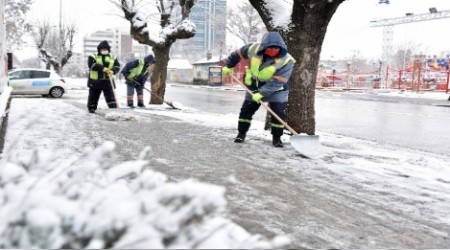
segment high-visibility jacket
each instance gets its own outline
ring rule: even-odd
[[[105,59],[106,67],[112,70],[114,66],[114,63],[116,59],[114,55],[109,54],[105,56]],[[96,63],[96,64],[103,65],[103,60],[102,58],[103,56],[97,52],[96,52],[91,56],[95,59]],[[91,69],[89,75],[90,79],[95,80],[99,80],[98,71]],[[103,79],[107,79],[105,74],[103,74]]]
[[[295,63],[295,59],[288,53],[284,56],[279,58],[275,58],[275,64],[269,65],[260,70],[260,68],[263,59],[263,55],[258,55],[257,53],[260,47],[260,43],[253,43],[248,50],[248,57],[250,61],[250,68],[246,72],[246,81],[247,85],[254,83],[256,84],[256,88],[260,87],[273,78],[275,73],[280,69],[290,62]],[[284,86],[279,89],[279,91],[284,90]],[[248,82],[252,80],[252,83]],[[262,83],[262,85],[259,84]]]
[[[145,63],[144,59],[139,59],[139,63],[137,67],[131,69],[130,72],[130,73],[127,78],[128,80],[132,80],[136,79],[136,77],[147,74],[148,70],[148,66],[147,69],[146,68],[145,72],[143,72]]]

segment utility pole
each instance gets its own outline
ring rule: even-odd
[[[63,56],[64,51],[63,50],[63,39],[62,22],[62,0],[60,0],[60,4],[59,19],[59,42],[57,59],[59,63],[58,62],[58,67],[57,72],[60,73],[61,68],[61,64]]]

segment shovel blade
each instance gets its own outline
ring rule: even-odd
[[[290,142],[294,149],[302,155],[308,158],[315,159],[319,158],[324,152],[322,147],[320,143],[319,136],[317,135],[295,135],[290,137]]]

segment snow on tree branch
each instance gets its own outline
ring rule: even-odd
[[[265,3],[265,7],[271,17],[271,25],[272,27],[276,27],[277,29],[288,30],[291,23],[291,17],[293,9],[293,4],[283,0],[272,0],[270,1],[264,1]]]
[[[11,50],[15,48],[19,48],[24,42],[22,38],[24,34],[31,30],[31,25],[26,22],[26,16],[32,5],[32,0],[9,0],[4,2],[5,6],[4,10],[5,18],[4,22],[6,30],[6,39],[7,49]]]
[[[143,159],[147,153],[151,153],[151,149],[146,149],[137,160],[120,163],[114,157],[115,144],[107,142],[95,150],[88,149],[82,156],[72,156],[68,159],[61,159],[55,154],[40,151],[28,156],[13,152],[0,161],[0,230],[0,248],[49,248],[53,249],[70,248],[144,248],[148,249],[163,248],[181,248],[185,249],[198,248],[284,248],[290,241],[284,237],[277,237],[269,241],[258,235],[251,235],[241,227],[221,215],[225,209],[224,188],[191,180],[174,183],[167,182],[167,176],[149,169],[148,162]]]
[[[147,17],[148,13],[145,14],[137,9],[139,9],[135,2],[131,0],[120,0],[122,9],[126,19],[130,21],[131,27],[131,34],[138,42],[152,46],[170,44],[176,41],[176,39],[184,39],[192,37],[195,35],[195,24],[187,19],[189,16],[190,10],[196,1],[194,0],[181,0],[176,4],[177,1],[161,0],[156,1],[156,8],[159,14],[159,20],[157,20],[158,25],[148,26],[150,21]]]

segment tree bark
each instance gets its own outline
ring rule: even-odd
[[[150,104],[163,104],[164,96],[165,94],[166,84],[167,68],[169,60],[169,55],[171,44],[170,45],[153,47],[153,51],[155,54],[155,58],[157,58],[157,62],[154,67],[152,75],[150,80],[151,82],[151,90],[154,95],[151,95]]]
[[[292,19],[293,24],[289,32],[285,34],[287,44],[290,52],[297,62],[290,80],[291,88],[287,111],[288,123],[299,133],[305,133],[311,135],[315,134],[316,121],[315,118],[315,92],[319,61],[322,45],[326,32],[328,24],[336,10],[343,1],[323,1],[314,5],[310,8],[305,8],[304,5],[294,4]]]
[[[328,24],[332,17],[338,7],[344,0],[336,0],[332,1],[324,0],[299,0],[293,1],[293,11],[291,17],[291,23],[288,29],[273,26],[273,18],[265,5],[266,1],[253,0],[249,0],[253,6],[257,9],[266,26],[269,31],[279,31],[287,44],[289,52],[297,62],[295,64],[293,73],[290,79],[290,91],[287,112],[287,121],[294,130],[299,133],[305,133],[311,135],[315,134],[315,88],[319,62],[322,45],[326,32]]]

